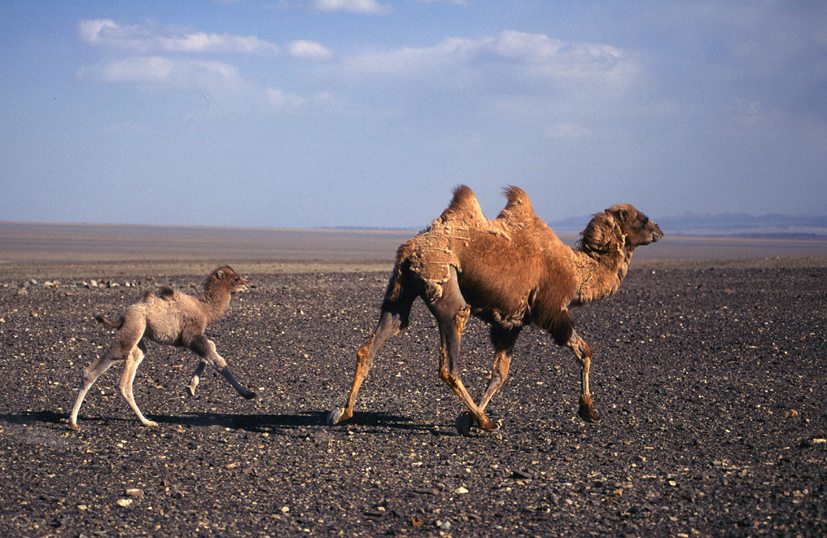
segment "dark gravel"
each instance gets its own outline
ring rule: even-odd
[[[143,289],[168,284],[187,289],[201,283],[203,276],[155,278],[89,274],[83,280],[113,281],[118,287],[88,287],[80,279],[53,281],[0,280],[0,485],[0,535],[5,536],[447,536],[827,536],[827,362],[827,267],[735,266],[713,262],[684,267],[633,269],[616,297],[575,311],[578,329],[594,349],[592,392],[603,423],[588,426],[576,418],[579,375],[573,358],[537,329],[525,329],[516,349],[511,378],[489,407],[491,416],[503,422],[501,433],[459,437],[452,426],[461,404],[436,376],[438,333],[421,302],[415,306],[412,326],[385,348],[361,392],[356,415],[347,426],[324,427],[325,413],[344,402],[358,346],[373,328],[387,277],[384,273],[247,274],[254,287],[236,298],[226,318],[208,331],[239,380],[260,392],[260,400],[244,401],[216,374],[205,375],[194,400],[183,393],[196,360],[185,351],[152,345],[135,381],[135,396],[144,413],[161,426],[144,429],[116,391],[121,368],[115,367],[92,388],[81,410],[78,433],[66,428],[82,370],[113,338],[91,315],[115,313],[136,300]],[[476,393],[483,385],[492,356],[483,324],[471,322],[464,341],[465,382]]]

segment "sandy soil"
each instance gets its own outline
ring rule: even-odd
[[[81,410],[79,433],[66,429],[82,369],[110,343],[113,334],[91,320],[94,314],[114,314],[135,301],[143,290],[169,284],[193,293],[213,265],[208,261],[157,262],[29,262],[6,265],[0,273],[0,366],[4,387],[0,400],[0,531],[3,536],[664,536],[827,536],[827,388],[823,382],[827,352],[827,258],[774,258],[728,260],[637,260],[617,296],[574,312],[579,331],[593,347],[592,390],[602,423],[588,426],[575,417],[579,376],[574,360],[537,329],[524,330],[516,350],[511,378],[488,409],[504,426],[498,433],[459,437],[452,425],[462,406],[436,375],[438,333],[421,302],[415,306],[412,327],[387,345],[361,391],[356,415],[347,426],[325,427],[325,413],[343,402],[351,378],[355,350],[372,330],[389,268],[386,262],[313,263],[252,261],[233,263],[254,285],[235,299],[227,317],[208,331],[239,380],[261,394],[257,401],[244,401],[218,375],[206,374],[194,399],[183,394],[196,360],[185,351],[153,345],[135,380],[135,396],[144,413],[161,425],[144,429],[117,392],[118,365],[97,381]],[[486,326],[472,321],[463,341],[464,380],[474,393],[481,388],[491,364]]]

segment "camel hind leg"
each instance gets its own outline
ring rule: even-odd
[[[478,427],[484,430],[498,430],[498,425],[489,419],[481,408],[477,406],[469,394],[460,377],[459,368],[459,358],[461,338],[470,315],[470,306],[465,302],[458,285],[456,270],[452,268],[451,277],[447,282],[443,284],[442,295],[435,301],[428,305],[436,319],[439,327],[441,342],[439,357],[439,376],[459,398],[467,409],[467,413],[462,414],[457,418],[456,426],[459,433],[466,436],[470,431],[470,417]]]
[[[410,312],[417,295],[410,281],[406,285],[402,285],[401,279],[396,281],[393,278],[384,299],[377,327],[357,351],[356,366],[352,383],[345,406],[330,411],[325,422],[330,425],[340,423],[352,417],[357,395],[362,384],[367,376],[375,358],[390,338],[397,334],[408,326]],[[391,292],[395,285],[399,285],[395,294]]]
[[[157,423],[146,418],[140,410],[135,401],[133,391],[133,386],[137,368],[145,357],[147,352],[147,346],[142,338],[132,349],[126,359],[119,387],[121,394],[130,406],[144,426],[151,427],[157,426]]]
[[[69,419],[70,428],[76,430],[80,429],[77,423],[78,414],[86,395],[96,380],[112,366],[117,360],[113,355],[111,350],[107,350],[104,354],[100,356],[82,371],[82,381],[81,386]]]
[[[93,384],[104,373],[118,360],[127,360],[135,352],[141,352],[141,361],[146,351],[142,338],[147,322],[139,312],[128,310],[125,315],[125,319],[113,342],[105,353],[83,370],[82,375],[82,384],[77,398],[69,419],[70,427],[75,430],[79,429],[77,422],[78,413],[85,397]],[[142,351],[135,346],[141,346]],[[130,405],[134,405],[134,398]],[[139,410],[138,415],[142,417]],[[134,370],[132,375],[134,379]]]

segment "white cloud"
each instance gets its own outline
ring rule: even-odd
[[[352,113],[353,109],[347,105],[346,101],[332,92],[324,91],[319,91],[306,96],[288,92],[276,87],[268,87],[265,91],[265,97],[272,110],[284,113],[309,113],[320,112],[340,114]]]
[[[294,57],[306,59],[319,60],[326,60],[332,58],[333,54],[331,51],[319,43],[305,40],[292,41],[288,46],[289,54]]]
[[[468,5],[468,0],[413,0],[414,2],[421,3],[429,4],[436,3],[444,3],[454,5]]]
[[[620,88],[636,77],[639,67],[635,58],[610,45],[587,43],[565,43],[542,34],[532,34],[505,30],[496,36],[477,39],[447,38],[432,47],[407,48],[362,54],[345,61],[343,65],[348,72],[371,77],[429,79],[439,76],[444,83],[503,85],[511,85],[527,83],[554,84],[577,82],[577,84],[593,82]]]
[[[545,131],[546,137],[553,139],[559,139],[580,138],[588,136],[592,134],[590,129],[582,125],[575,123],[558,123],[548,127]]]
[[[124,26],[108,19],[82,20],[78,26],[81,39],[91,45],[142,52],[223,53],[236,53],[275,56],[281,52],[278,46],[253,36],[236,36],[228,34],[210,34],[202,32],[188,32],[177,30],[160,31],[149,26],[133,25]]]
[[[318,11],[327,12],[343,11],[347,12],[373,15],[389,13],[390,8],[384,7],[374,0],[311,0],[312,8]]]
[[[235,67],[222,62],[210,61],[196,61],[188,59],[169,58],[158,56],[137,56],[102,63],[95,66],[82,68],[77,73],[79,78],[95,78],[109,82],[126,83],[158,84],[185,87],[207,80],[211,81],[218,80],[225,86],[239,82],[239,76]]]
[[[290,94],[279,88],[270,87],[266,89],[265,94],[270,105],[278,111],[289,112],[298,110],[305,106],[309,101],[307,98],[296,94]]]

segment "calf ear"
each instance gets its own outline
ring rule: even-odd
[[[223,270],[218,270],[216,273],[217,278],[221,280],[224,280],[225,276],[225,274]]]

